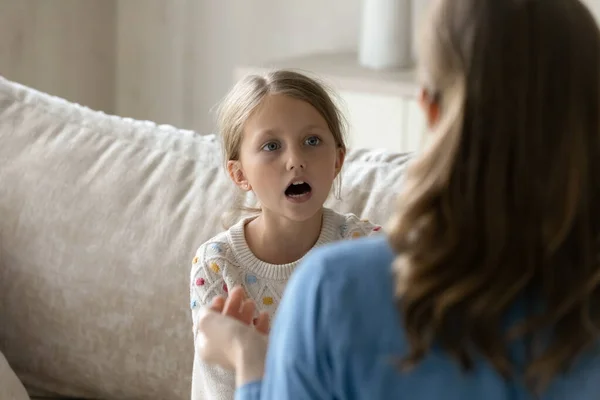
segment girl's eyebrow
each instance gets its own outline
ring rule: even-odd
[[[270,139],[277,138],[281,131],[275,128],[267,128],[256,131],[255,135],[253,140],[262,141]],[[304,133],[311,131],[317,131],[324,132],[328,130],[328,128],[322,126],[317,124],[309,124],[305,126],[299,132]]]
[[[323,131],[328,129],[320,125],[314,124],[309,124],[302,129],[302,133],[303,132],[311,130],[318,130]]]
[[[256,132],[255,137],[256,140],[263,140],[275,137],[279,131],[276,129],[268,128],[270,129],[263,129]]]

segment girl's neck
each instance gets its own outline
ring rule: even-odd
[[[246,241],[250,249],[257,258],[267,263],[274,264],[285,264],[295,262],[301,258],[314,246],[318,239],[321,231],[323,213],[322,209],[308,220],[300,222],[292,221],[286,218],[271,214],[265,209],[261,214],[246,225],[245,230]]]

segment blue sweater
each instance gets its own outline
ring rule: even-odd
[[[271,399],[276,400],[296,399],[300,400],[343,399],[478,400],[534,400],[521,383],[504,381],[486,361],[478,361],[473,372],[463,372],[454,361],[439,350],[434,350],[415,368],[407,373],[399,372],[394,363],[395,356],[407,354],[407,342],[398,310],[394,305],[394,281],[390,268],[394,256],[384,237],[377,237],[333,244],[314,250],[293,275],[280,306],[270,337],[265,379],[238,388],[235,400]],[[600,400],[600,356],[590,356],[585,361],[581,361],[570,374],[557,378],[541,400]]]

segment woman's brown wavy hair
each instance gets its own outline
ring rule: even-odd
[[[396,262],[398,306],[402,313],[411,348],[404,365],[416,365],[437,343],[466,369],[473,368],[475,356],[484,356],[506,379],[525,379],[531,390],[539,392],[600,340],[600,32],[590,12],[579,0],[436,0],[421,36],[420,60],[423,83],[440,108],[440,120],[433,126],[429,145],[410,167],[400,203],[400,213],[390,228],[390,241],[398,256]],[[515,339],[531,345],[525,365],[517,365],[508,348]],[[507,327],[507,315],[525,304],[527,311],[522,318]],[[526,368],[524,376],[515,373],[517,367]]]

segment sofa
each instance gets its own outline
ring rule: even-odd
[[[0,400],[75,398],[115,400],[189,400],[193,351],[189,299],[189,273],[193,254],[200,244],[223,229],[223,216],[230,212],[239,194],[222,170],[223,161],[217,137],[165,125],[108,115],[29,88],[0,77]],[[394,154],[381,150],[350,150],[343,170],[341,199],[330,196],[327,206],[384,224],[394,209],[408,155]],[[235,219],[242,211],[233,211]]]

